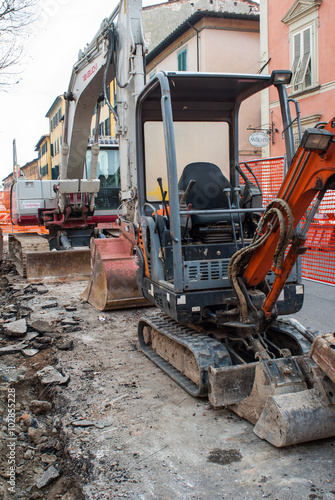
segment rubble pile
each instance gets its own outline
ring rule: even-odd
[[[206,401],[192,398],[144,356],[139,349],[137,339],[137,322],[146,311],[142,309],[100,312],[78,298],[86,282],[31,284],[17,275],[8,262],[4,261],[0,269],[0,500],[23,499],[71,500],[177,498],[188,500],[201,500],[209,498],[236,500],[267,498],[275,500],[335,499],[334,458],[335,438],[282,449],[275,448],[255,436],[250,425],[226,409],[215,410]],[[10,491],[12,479],[15,484],[15,494]],[[15,462],[14,476],[11,461]]]
[[[65,500],[72,500],[83,498],[69,473],[61,437],[61,421],[54,408],[53,400],[59,386],[69,383],[69,376],[65,374],[57,359],[57,349],[73,349],[73,341],[66,336],[71,329],[78,328],[79,320],[74,318],[73,312],[58,309],[57,300],[44,297],[49,290],[43,285],[32,285],[20,279],[12,265],[7,261],[2,261],[0,268],[0,456],[0,499],[6,500],[10,498],[31,499],[57,498]]]

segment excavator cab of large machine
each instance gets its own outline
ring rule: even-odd
[[[249,180],[241,194],[239,159],[239,140],[240,132],[250,118],[243,115],[243,103],[250,98],[257,98],[260,91],[274,84],[278,87],[283,113],[284,128],[288,128],[287,136],[291,131],[286,125],[290,122],[289,109],[283,88],[289,80],[290,72],[276,72],[270,75],[198,74],[179,72],[160,72],[152,79],[138,97],[136,110],[137,132],[137,156],[139,223],[140,227],[137,252],[139,267],[137,275],[140,290],[146,298],[160,307],[181,323],[196,323],[213,314],[216,318],[219,311],[220,320],[227,321],[229,317],[221,312],[231,310],[236,306],[227,274],[227,268],[232,255],[249,243],[256,228],[254,213],[259,217],[262,212],[260,186]],[[293,144],[293,138],[288,138],[286,145]],[[301,301],[294,306],[297,311],[302,305]],[[227,294],[227,301],[222,300],[223,292]],[[291,148],[288,157],[293,155]]]

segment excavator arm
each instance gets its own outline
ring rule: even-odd
[[[60,210],[63,211],[65,193],[81,192],[96,193],[100,183],[96,180],[97,160],[99,152],[98,133],[99,123],[97,119],[95,143],[92,148],[92,161],[90,179],[84,179],[84,168],[92,115],[98,99],[98,112],[99,110],[99,96],[107,83],[115,79],[116,95],[116,108],[112,107],[104,89],[104,96],[114,117],[116,134],[119,139],[119,146],[122,201],[134,197],[136,193],[135,130],[134,110],[136,97],[144,86],[144,62],[145,46],[142,25],[142,6],[140,0],[133,0],[119,4],[109,18],[103,21],[100,29],[91,42],[79,55],[79,61],[74,65],[68,90],[65,94],[66,105],[64,135],[59,189],[60,195]]]
[[[326,191],[330,189],[335,189],[335,149],[334,136],[335,122],[333,118],[324,128],[307,129],[302,140],[276,198],[270,203],[259,224],[254,238],[250,245],[233,256],[230,263],[230,278],[234,288],[240,300],[241,318],[246,322],[248,315],[246,302],[238,283],[238,276],[242,277],[247,289],[251,289],[263,283],[268,272],[272,269],[275,273],[275,279],[263,303],[260,314],[265,323],[271,321],[272,313],[281,292],[299,256],[305,252],[304,244],[306,240],[309,227]],[[315,200],[302,227],[298,225],[310,206],[315,197]],[[285,255],[286,247],[290,247],[288,251]]]
[[[120,238],[100,239],[94,239],[91,243],[91,273],[88,285],[81,297],[100,310],[117,309],[135,306],[147,306],[148,302],[142,295],[138,289],[136,275],[137,266],[134,259],[134,248],[136,244],[136,230],[138,214],[137,187],[136,138],[136,130],[135,109],[137,97],[143,88],[145,80],[144,58],[146,50],[142,25],[142,5],[141,0],[121,1],[119,5],[117,22],[109,32],[109,56],[107,60],[107,70],[110,64],[111,71],[115,78],[117,110],[116,121],[116,131],[119,141],[120,175],[121,186],[120,199],[122,203],[119,211],[120,231]]]
[[[127,88],[124,92],[131,94],[134,90],[132,82],[135,78],[132,64],[139,40],[130,30],[126,45],[124,40],[119,44],[113,35],[117,31],[114,21],[119,13],[119,18],[126,16],[130,24],[135,16],[133,6],[139,2],[131,2],[131,5],[119,12],[119,5],[108,19],[104,20],[97,34],[84,50],[79,52],[79,58],[73,69],[68,89],[65,95],[65,111],[61,150],[60,177],[56,180],[36,180],[18,179],[13,188],[12,203],[12,221],[19,225],[36,225],[43,226],[50,232],[46,239],[37,234],[23,238],[14,235],[10,244],[10,255],[24,276],[32,280],[47,278],[69,278],[73,275],[81,279],[90,273],[90,253],[88,246],[92,236],[100,232],[96,229],[98,222],[113,222],[116,218],[116,214],[110,212],[102,217],[95,215],[95,200],[100,188],[100,181],[97,177],[99,146],[99,115],[101,103],[106,94],[107,83],[114,79],[121,79]],[[120,145],[124,156],[134,134],[127,127],[127,101],[117,96],[119,114],[109,105],[116,118],[116,130],[120,138]],[[92,160],[89,172],[85,172],[86,156],[89,142],[91,122],[95,105],[97,108],[94,143],[90,147]],[[72,259],[60,252],[50,254],[50,249],[65,250],[74,247],[86,247],[70,254],[79,258],[79,272],[73,273]],[[121,165],[123,191],[129,191],[132,183],[129,179],[127,165]],[[118,57],[118,64],[109,64],[114,57],[118,46],[120,54],[124,50],[124,58]],[[132,174],[136,179],[136,168]],[[143,77],[143,67],[140,75]],[[135,35],[139,31],[135,28]]]

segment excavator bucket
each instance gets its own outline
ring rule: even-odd
[[[260,438],[266,440],[276,447],[281,447],[335,436],[335,387],[332,382],[308,356],[290,357],[263,361],[256,363],[227,368],[209,368],[210,401],[214,407],[227,406],[241,417],[255,425],[254,432]]]
[[[136,275],[137,267],[133,257],[133,246],[131,242],[121,234],[118,238],[98,239],[91,239],[91,273],[89,282],[86,290],[82,293],[81,298],[88,302],[100,311],[136,307],[143,307],[151,305],[147,300],[143,298],[138,289]]]
[[[74,248],[69,250],[57,251],[50,251],[48,241],[40,235],[35,233],[23,233],[21,234],[9,234],[9,257],[15,265],[18,272],[30,282],[57,282],[83,280],[89,279],[90,274],[90,249]]]

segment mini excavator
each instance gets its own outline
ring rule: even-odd
[[[137,100],[137,159],[139,222],[137,251],[138,283],[143,296],[159,308],[160,312],[148,313],[139,323],[139,338],[141,349],[149,358],[193,396],[207,396],[214,407],[228,407],[255,425],[254,433],[278,447],[335,435],[334,336],[316,337],[308,330],[278,318],[299,311],[303,303],[303,287],[297,262],[306,249],[304,244],[309,226],[326,191],[335,188],[335,119],[305,131],[299,149],[294,154],[291,120],[285,84],[290,82],[291,72],[275,71],[270,75],[248,75],[160,73],[146,87]],[[289,168],[276,197],[263,211],[259,184],[242,172],[238,157],[238,115],[243,101],[271,85],[277,87],[282,113]],[[239,173],[246,179],[242,191],[239,182]],[[304,225],[298,224],[310,206]],[[218,148],[217,137],[219,130],[223,137]],[[160,146],[167,156],[157,154]]]
[[[335,435],[335,368],[333,335],[316,336],[296,322],[286,322],[280,317],[298,312],[303,304],[304,291],[298,257],[305,252],[306,234],[325,192],[335,188],[335,119],[306,130],[296,153],[286,86],[290,83],[291,72],[280,70],[267,75],[159,72],[140,90],[145,50],[142,37],[140,6],[136,9],[137,17],[128,12],[141,2],[133,1],[121,4],[118,22],[109,33],[110,61],[116,80],[118,109],[123,120],[119,135],[127,134],[129,155],[120,155],[122,205],[119,210],[120,238],[93,243],[91,281],[83,296],[100,310],[134,306],[134,264],[140,296],[157,308],[145,314],[138,325],[139,344],[144,353],[192,396],[208,397],[213,407],[228,407],[253,424],[255,433],[275,446],[280,447]],[[242,169],[239,163],[239,111],[246,101],[271,85],[277,89],[282,115],[288,170],[276,198],[264,209],[260,186],[250,168]],[[128,173],[127,184],[122,183],[122,173]],[[308,209],[305,223],[299,224]]]

